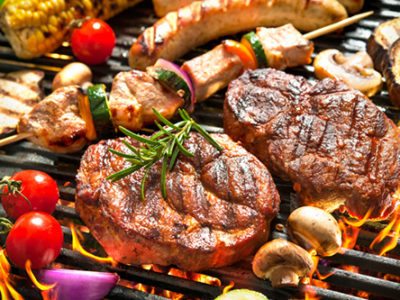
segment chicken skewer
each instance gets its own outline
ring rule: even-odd
[[[90,112],[87,108],[87,98],[78,87],[72,86],[57,90],[36,106],[31,113],[21,118],[17,135],[0,140],[0,147],[22,139],[28,139],[33,142],[56,152],[70,153],[80,150],[89,142],[97,138]],[[184,101],[181,96],[167,89],[151,76],[152,70],[145,72],[134,70],[130,72],[122,72],[115,77],[110,95],[110,119],[115,127],[124,126],[132,130],[139,130],[148,124],[152,124],[155,118],[151,108],[158,109],[166,118],[171,118],[177,109],[183,105]],[[224,46],[218,46],[212,50],[184,64],[182,69],[187,71],[196,88],[197,101],[204,100],[219,89],[225,86],[243,71],[243,65],[241,59],[231,53],[224,51]],[[302,37],[291,25],[282,26],[281,30],[288,32],[294,37],[294,41],[302,44],[303,52],[307,54],[298,57],[289,55],[283,55],[283,59],[271,59],[270,67],[283,69],[289,66],[294,66],[308,63],[313,50],[312,44],[304,42],[305,38],[310,37],[315,38],[334,31],[353,23],[372,14],[372,12],[367,12],[339,22],[318,30],[318,36],[312,32]],[[223,63],[219,65],[200,81],[198,74],[202,74],[205,70],[202,61],[207,60],[211,54]],[[226,77],[225,68],[230,65],[235,65],[238,70]],[[258,30],[266,30],[265,35],[270,38],[276,29],[263,29]],[[222,57],[217,56],[218,51]],[[200,63],[195,62],[200,59]]]

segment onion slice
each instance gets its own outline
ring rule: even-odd
[[[63,269],[52,269],[50,270],[42,270],[37,273],[38,278],[42,283],[51,284],[56,283],[56,287],[53,289],[56,295],[55,299],[60,300],[100,300],[104,298],[116,284],[119,279],[118,275],[114,273]]]
[[[148,73],[155,78],[159,80],[159,76],[157,74],[157,70],[165,70],[173,73],[183,81],[187,86],[190,95],[182,95],[185,101],[184,108],[191,112],[193,111],[195,102],[195,93],[194,86],[188,74],[177,65],[167,60],[159,58],[153,67],[148,68]],[[159,81],[168,88],[179,94],[179,91],[175,90],[173,86],[168,86],[168,83]]]

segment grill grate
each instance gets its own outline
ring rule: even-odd
[[[331,284],[331,289],[313,287],[317,295],[325,299],[363,299],[347,294],[352,288],[373,293],[370,299],[400,299],[400,284],[376,277],[377,272],[400,276],[400,260],[393,258],[380,256],[356,250],[350,250],[343,254],[338,254],[328,259],[328,266],[320,265],[321,274],[335,273],[325,281]],[[18,170],[30,168],[45,171],[58,180],[62,199],[72,204],[74,200],[75,186],[74,179],[82,152],[75,155],[53,154],[28,142],[21,142],[16,144],[0,149],[0,176],[8,175]],[[94,262],[75,252],[65,248],[56,262],[76,268],[91,270],[107,270],[118,273],[122,279],[152,286],[184,294],[188,298],[212,299],[221,293],[222,288],[139,268],[120,265],[113,267]],[[150,6],[145,3],[123,13],[109,22],[117,33],[117,46],[107,64],[93,67],[94,82],[104,82],[109,88],[114,75],[119,72],[129,70],[127,63],[127,52],[134,38],[139,35],[144,28],[153,24],[156,19]],[[368,2],[364,10],[374,10],[376,14],[346,29],[343,34],[334,34],[315,40],[316,52],[328,48],[337,48],[346,53],[353,53],[365,49],[365,43],[371,32],[380,22],[400,16],[400,0],[377,0]],[[52,78],[61,67],[73,60],[70,48],[63,46],[55,53],[30,61],[20,60],[16,58],[4,37],[0,34],[0,71],[5,73],[23,68],[40,69],[46,72],[44,86],[46,93],[50,91]],[[272,289],[269,283],[255,278],[250,269],[248,262],[222,269],[208,270],[205,274],[219,278],[224,286],[232,280],[238,288],[242,287],[261,291],[273,299],[284,299],[301,297],[300,289]],[[224,96],[224,90],[207,101],[197,105],[194,116],[210,130],[216,132],[222,131],[222,111]],[[294,196],[291,184],[275,179],[282,198],[281,211],[273,224],[284,223],[291,209],[291,200]],[[109,295],[108,299],[150,299],[159,300],[164,298],[121,286],[116,286]],[[399,121],[399,109],[392,107],[385,90],[372,99],[395,121]],[[41,299],[39,292],[32,288],[21,270],[13,269],[14,274],[21,276],[21,281],[17,289],[27,299]],[[66,205],[58,205],[54,215],[60,220],[80,220],[74,209]],[[367,247],[376,234],[372,227],[364,226],[359,235],[358,246]],[[305,76],[310,79],[314,79],[312,65],[287,70],[291,73]],[[205,46],[194,50],[177,63],[182,62],[200,54],[216,45],[220,41],[214,41]],[[366,274],[363,275],[354,273],[336,268],[342,264],[357,266]],[[71,242],[71,230],[63,226],[66,244]],[[391,253],[400,258],[400,243]],[[276,230],[272,234],[274,238],[286,235]],[[71,181],[71,186],[62,186],[66,181]],[[90,235],[87,240],[94,243]],[[4,215],[4,211],[0,211],[0,215]]]

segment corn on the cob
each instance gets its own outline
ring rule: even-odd
[[[54,50],[60,46],[67,34],[71,21],[89,16],[103,19],[107,19],[127,8],[136,4],[142,0],[84,0],[80,1],[74,0],[6,0],[0,10],[0,26],[8,39],[17,56],[21,58],[33,58]]]

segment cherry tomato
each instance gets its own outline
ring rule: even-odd
[[[63,243],[63,234],[61,226],[56,219],[47,213],[39,212],[29,212],[18,218],[8,235],[6,241],[6,251],[9,258],[14,264],[21,268],[25,268],[25,264],[28,259],[31,261],[33,269],[43,268],[55,260],[60,253]]]
[[[21,182],[21,188],[20,193],[9,193],[7,186],[3,189],[3,194],[6,194],[1,197],[3,207],[9,216],[16,219],[23,214],[30,211],[42,211],[51,214],[55,210],[56,204],[59,198],[59,192],[56,181],[47,174],[43,172],[34,170],[25,170],[16,173],[9,179]]]
[[[81,61],[90,65],[99,64],[105,62],[111,54],[115,44],[115,35],[111,27],[103,21],[98,19],[91,19],[84,21],[80,27],[73,30],[71,38],[71,45],[74,55]]]

